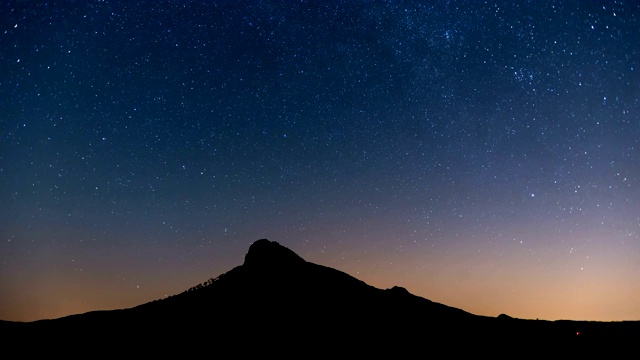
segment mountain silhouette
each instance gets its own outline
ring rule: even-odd
[[[36,344],[48,344],[49,349],[65,349],[63,344],[80,344],[84,347],[97,348],[116,353],[124,349],[136,349],[147,354],[161,354],[179,349],[181,353],[207,346],[222,351],[237,351],[241,354],[328,354],[339,351],[360,355],[380,355],[382,351],[399,354],[403,351],[429,351],[445,344],[485,344],[478,347],[456,346],[448,349],[450,355],[487,351],[493,355],[509,352],[497,345],[506,343],[540,350],[559,346],[573,352],[597,344],[625,341],[640,336],[640,322],[541,321],[517,319],[502,314],[496,318],[476,315],[417,296],[400,287],[379,289],[338,270],[306,261],[291,250],[273,241],[261,239],[251,245],[242,264],[219,276],[179,294],[126,309],[107,311],[96,311],[55,319],[30,322],[0,322],[0,337],[9,345],[12,339],[22,340],[27,339]]]

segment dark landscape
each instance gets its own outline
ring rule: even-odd
[[[96,311],[55,319],[30,322],[0,322],[0,334],[7,344],[49,344],[44,347],[23,347],[28,352],[66,351],[80,347],[107,351],[136,350],[150,354],[181,349],[186,352],[209,347],[227,351],[236,350],[243,354],[258,353],[294,354],[298,351],[322,353],[340,350],[374,355],[380,351],[425,351],[453,343],[461,345],[448,349],[449,355],[488,352],[505,357],[513,346],[526,346],[532,351],[562,350],[577,353],[596,347],[604,349],[621,349],[620,345],[631,345],[640,335],[640,321],[610,322],[524,320],[504,315],[493,317],[479,316],[413,295],[403,288],[378,289],[338,270],[308,262],[278,242],[261,239],[251,245],[242,265],[174,296],[122,310]],[[464,345],[484,344],[477,348]]]

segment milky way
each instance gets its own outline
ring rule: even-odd
[[[417,295],[480,315],[551,319],[639,320],[640,310],[640,5],[633,1],[262,1],[161,1],[3,2],[0,6],[0,306],[0,320],[36,320],[95,310],[129,307],[177,293],[240,265],[250,244],[261,237],[280,242],[309,261],[336,268],[379,288],[402,286]]]

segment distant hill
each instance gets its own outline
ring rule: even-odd
[[[243,264],[217,277],[177,295],[123,310],[97,311],[50,320],[30,322],[0,322],[0,337],[4,344],[14,345],[26,340],[35,346],[23,347],[26,352],[48,350],[73,350],[77,346],[115,353],[133,349],[148,355],[179,351],[183,354],[196,353],[201,349],[235,351],[240,355],[273,353],[290,355],[329,354],[340,351],[358,355],[423,351],[428,352],[451,343],[458,344],[448,349],[450,355],[485,352],[508,355],[506,344],[537,351],[559,347],[572,352],[603,344],[623,344],[640,338],[640,322],[621,322],[543,321],[515,319],[505,315],[495,318],[476,315],[413,295],[403,288],[378,289],[343,272],[306,261],[289,249],[275,242],[263,239],[251,244]],[[475,347],[468,344],[483,344]]]

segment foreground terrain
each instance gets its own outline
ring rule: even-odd
[[[97,311],[50,320],[30,322],[0,322],[0,336],[9,347],[20,346],[25,353],[66,351],[71,354],[74,349],[108,352],[133,350],[150,355],[177,351],[182,354],[204,350],[234,351],[241,355],[274,353],[283,355],[330,354],[339,351],[363,355],[422,351],[426,354],[435,349],[445,349],[449,355],[486,352],[507,357],[513,347],[535,352],[560,351],[576,354],[596,349],[612,352],[633,344],[640,336],[640,322],[541,321],[517,319],[502,315],[495,318],[476,315],[413,295],[403,288],[378,289],[340,271],[305,261],[291,250],[275,242],[262,239],[253,243],[245,257],[244,263],[217,277],[177,295],[127,309],[108,311]]]

